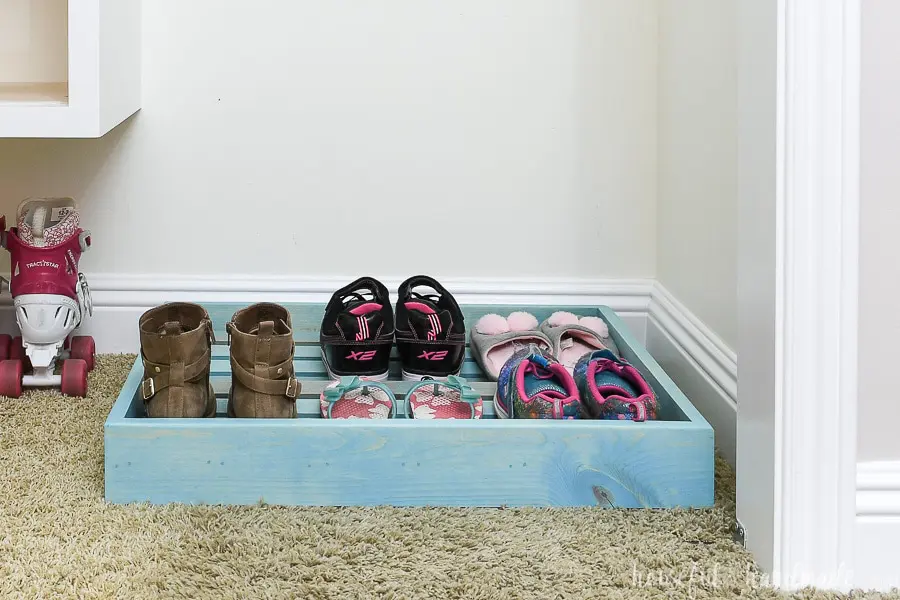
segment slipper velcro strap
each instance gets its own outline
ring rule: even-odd
[[[170,382],[170,375],[171,365],[151,362],[142,356],[145,374],[149,372],[156,374],[143,380],[141,384],[141,394],[144,401],[148,400],[160,391],[173,385],[180,385],[205,373],[210,367],[210,351],[208,347],[201,356],[194,362],[184,366],[183,375],[180,382]]]
[[[276,379],[260,377],[252,373],[241,365],[232,356],[231,360],[232,376],[239,381],[242,385],[255,392],[270,395],[282,395],[292,399],[299,398],[302,387],[299,381],[292,376],[285,379]],[[278,365],[269,367],[270,371],[282,368],[286,373],[285,365],[294,362],[292,358]]]

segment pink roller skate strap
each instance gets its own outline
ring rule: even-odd
[[[387,419],[393,417],[395,398],[393,393],[381,383],[363,380],[358,377],[344,377],[325,388],[320,397],[320,407],[323,418],[340,419]]]
[[[482,419],[483,403],[480,395],[469,387],[465,379],[454,376],[450,376],[446,382],[440,381],[424,381],[411,388],[406,397],[408,402],[408,416],[417,419]]]
[[[35,247],[27,244],[19,237],[17,228],[13,228],[6,233],[6,244],[11,256],[10,263],[11,274],[10,291],[13,296],[28,294],[39,294],[62,295],[76,300],[76,288],[79,274],[78,265],[82,252],[80,238],[81,230],[76,229],[72,236],[56,246]]]

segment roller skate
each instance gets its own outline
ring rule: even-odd
[[[79,212],[72,198],[42,198],[24,200],[17,209],[17,226],[6,230],[5,218],[0,217],[0,243],[9,251],[11,277],[8,283],[21,336],[0,335],[0,396],[20,397],[24,387],[59,387],[65,395],[84,397],[87,391],[87,374],[94,366],[95,343],[91,336],[69,336],[93,310],[87,280],[77,267],[81,256],[91,245],[90,233],[79,228]],[[58,374],[56,367],[61,360],[61,368]]]

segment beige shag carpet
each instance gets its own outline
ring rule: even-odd
[[[301,598],[305,599],[402,598],[540,599],[571,598],[840,598],[814,590],[783,596],[764,585],[749,555],[732,542],[730,528],[734,520],[733,472],[720,460],[716,471],[717,500],[715,509],[692,511],[636,511],[589,509],[398,509],[147,506],[113,506],[103,501],[103,424],[134,357],[103,356],[91,378],[88,399],[68,399],[54,392],[32,392],[17,400],[0,398],[0,598]],[[853,594],[854,598],[889,596]]]

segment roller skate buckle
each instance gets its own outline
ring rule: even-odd
[[[76,294],[78,298],[78,302],[82,312],[92,316],[92,298],[89,286],[86,278],[83,273],[78,273],[78,282],[76,288]]]

